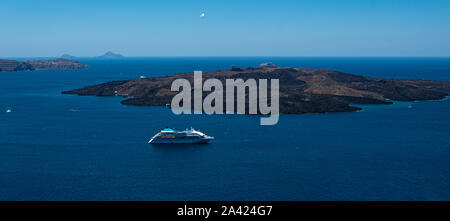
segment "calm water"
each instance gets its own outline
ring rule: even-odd
[[[131,58],[117,61],[82,59],[91,66],[85,70],[24,72],[20,73],[0,73],[0,200],[450,200],[450,100],[403,103],[393,105],[365,106],[364,111],[355,113],[290,115],[282,115],[277,126],[259,126],[259,117],[214,115],[174,116],[169,109],[161,107],[136,107],[119,105],[120,98],[81,97],[68,95],[59,95],[61,91],[113,80],[137,78],[142,75],[149,76],[165,75],[196,70],[210,71],[238,66],[254,66],[263,62],[272,61],[282,66],[320,68],[326,68],[377,77],[400,78],[418,78],[450,81],[450,58],[203,58]],[[180,129],[192,126],[203,130],[216,138],[215,143],[208,145],[157,147],[146,144],[148,139],[166,125]]]

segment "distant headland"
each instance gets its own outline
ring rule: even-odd
[[[12,60],[0,59],[0,72],[12,72],[27,71],[39,70],[62,69],[84,69],[88,65],[78,61],[61,58],[56,59],[46,60],[32,60],[20,61]]]
[[[99,56],[92,57],[94,58],[107,59],[115,59],[124,58],[126,57],[120,54],[109,51],[104,54]],[[69,59],[75,59],[78,57],[68,54],[64,54],[60,57],[62,58]]]
[[[64,54],[60,57],[62,58],[72,60],[76,59],[77,57],[67,54]]]
[[[87,64],[77,61],[78,57],[68,54],[63,54],[60,58],[45,60],[41,60],[30,59],[25,61],[21,61],[8,59],[0,59],[0,72],[17,72],[24,71],[43,70],[56,69],[54,70],[63,69],[83,69],[87,67]],[[115,59],[126,58],[122,55],[109,51],[104,54],[100,56],[96,56],[91,58],[104,59]]]
[[[278,67],[271,63],[265,63],[258,67],[234,67],[229,70],[209,72],[203,74],[203,79],[214,78],[219,79],[224,83],[226,79],[279,79],[280,89],[280,113],[292,114],[313,113],[344,112],[350,112],[362,109],[351,104],[392,104],[391,100],[398,101],[437,100],[445,98],[450,92],[450,82],[423,80],[386,79],[367,77],[323,69],[316,70],[305,68]],[[164,106],[171,103],[172,97],[178,93],[171,91],[171,83],[178,78],[183,78],[193,82],[193,73],[183,73],[165,77],[143,78],[132,80],[115,81],[64,92],[62,94],[74,94],[84,96],[118,96],[127,97],[121,103],[127,105],[156,106]]]
[[[111,59],[120,58],[124,58],[124,56],[120,54],[114,53],[110,51],[107,52],[103,55],[96,57],[97,58]]]

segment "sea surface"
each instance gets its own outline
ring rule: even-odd
[[[232,66],[256,66],[263,62],[274,62],[280,66],[322,68],[375,77],[394,78],[414,78],[450,81],[450,58],[367,58],[299,57],[147,57],[113,60],[79,59],[90,66],[84,70],[56,70],[10,73],[0,72],[0,200],[450,200],[450,100],[415,102],[398,102],[393,105],[365,105],[362,112],[325,114],[282,115],[276,126],[259,126],[259,117],[240,115],[175,115],[166,107],[138,107],[121,105],[119,97],[85,97],[60,94],[63,91],[109,81],[168,75],[196,70],[208,71],[228,69]],[[166,126],[182,129],[193,126],[216,138],[214,143],[208,145],[154,146],[147,144],[149,138]]]

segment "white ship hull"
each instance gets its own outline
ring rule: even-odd
[[[176,139],[155,139],[148,142],[151,144],[197,144],[208,143],[213,139],[197,139],[199,138],[193,139],[186,139],[188,138],[182,139],[178,139],[174,138]]]
[[[199,131],[197,131],[193,129],[182,131],[175,131],[171,129],[166,128],[152,137],[148,143],[151,144],[201,144],[208,143],[213,140],[214,140],[214,137],[209,136]]]

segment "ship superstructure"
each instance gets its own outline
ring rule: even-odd
[[[173,129],[169,128],[165,128],[152,137],[148,143],[151,144],[172,144],[170,143],[178,144],[176,143],[181,144],[183,143],[188,144],[203,143],[207,143],[214,139],[214,137],[209,136],[199,131],[192,128],[184,130],[185,131],[177,131]]]

